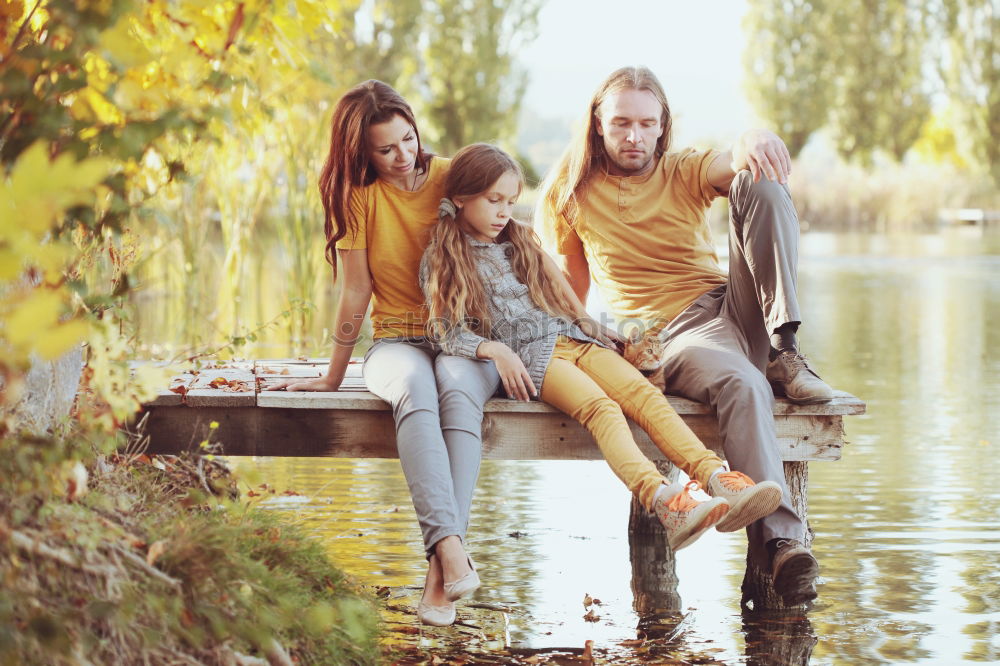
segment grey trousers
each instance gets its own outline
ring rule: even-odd
[[[763,544],[774,538],[803,539],[806,527],[792,508],[778,451],[773,416],[774,394],[764,375],[770,347],[769,334],[784,323],[801,321],[795,292],[799,222],[787,187],[764,179],[755,184],[748,170],[736,175],[730,190],[729,282],[701,296],[664,328],[666,382],[669,391],[711,405],[717,414],[726,457],[732,469],[745,473],[755,481],[774,480],[783,488],[783,502],[773,514],[747,527],[752,557],[764,558]]]
[[[424,338],[402,339],[379,339],[364,357],[363,373],[368,389],[392,406],[396,430],[397,449],[422,533],[426,554],[430,556],[436,543],[446,536],[457,535],[464,540],[468,526],[472,496],[478,477],[481,458],[481,438],[484,403],[497,391],[500,381],[494,363],[443,354]]]

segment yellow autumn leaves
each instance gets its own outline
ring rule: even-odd
[[[66,242],[53,237],[52,231],[66,209],[79,205],[94,205],[99,183],[107,176],[112,166],[108,159],[94,158],[78,161],[66,153],[50,161],[46,145],[39,141],[21,154],[9,174],[0,184],[0,355],[7,365],[23,365],[33,352],[46,359],[55,358],[83,339],[89,329],[85,321],[71,316],[71,291],[65,286],[62,276],[73,255],[72,247]]]

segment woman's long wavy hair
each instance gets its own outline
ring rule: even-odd
[[[519,164],[501,149],[489,144],[477,143],[462,148],[453,158],[445,184],[445,196],[439,214],[439,221],[432,233],[428,253],[426,290],[429,295],[428,301],[431,336],[441,339],[455,326],[460,326],[488,338],[492,327],[489,313],[487,295],[477,270],[473,249],[465,232],[461,209],[456,210],[453,202],[487,193],[501,176],[509,172],[516,173],[522,188],[524,177]],[[496,241],[511,241],[513,249],[511,260],[514,273],[521,282],[528,287],[531,300],[550,314],[572,320],[574,308],[570,299],[548,279],[544,264],[545,256],[538,237],[530,226],[511,219]]]
[[[572,225],[577,211],[577,198],[593,174],[607,172],[609,165],[603,137],[598,134],[598,109],[608,96],[626,90],[648,90],[662,105],[661,122],[664,130],[657,143],[654,159],[659,159],[669,148],[671,140],[672,118],[663,87],[651,70],[642,66],[632,66],[617,69],[599,86],[592,98],[586,117],[565,151],[544,180],[539,193],[535,220],[553,219],[557,215],[563,215]],[[543,225],[543,232],[550,225]],[[555,239],[545,238],[549,243]]]
[[[325,255],[336,276],[336,243],[349,232],[353,234],[357,232],[356,211],[352,210],[351,199],[353,189],[371,184],[378,176],[369,159],[368,130],[370,126],[390,121],[398,115],[410,124],[416,136],[418,149],[415,167],[419,172],[427,168],[430,155],[423,150],[412,109],[399,93],[386,83],[372,79],[363,82],[350,89],[338,100],[332,115],[329,151],[319,181],[319,186],[325,213],[324,227],[326,239]]]

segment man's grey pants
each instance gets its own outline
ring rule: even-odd
[[[747,527],[752,557],[764,558],[763,544],[774,538],[804,539],[805,525],[792,509],[777,446],[773,415],[774,394],[764,375],[770,348],[769,334],[784,323],[801,321],[795,290],[799,223],[787,187],[764,179],[755,184],[749,171],[740,171],[730,188],[729,282],[701,296],[664,328],[666,383],[669,391],[712,405],[717,415],[725,453],[731,469],[745,473],[756,482],[771,480],[781,484],[783,501],[773,514]]]
[[[392,406],[396,430],[397,449],[422,533],[427,557],[431,555],[437,542],[447,536],[457,535],[464,541],[468,525],[472,496],[478,477],[482,449],[481,436],[484,404],[497,390],[500,380],[493,363],[442,354],[424,338],[392,338],[378,340],[364,357],[363,373],[368,389]]]

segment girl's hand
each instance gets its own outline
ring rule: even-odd
[[[477,354],[482,358],[493,360],[508,397],[520,400],[529,401],[531,397],[538,394],[528,372],[519,356],[509,347],[505,344],[493,341],[481,343]]]
[[[586,316],[579,319],[575,322],[578,328],[585,334],[603,344],[621,350],[627,341],[614,330],[600,324],[591,317]]]
[[[340,382],[335,383],[325,374],[319,378],[297,379],[285,379],[266,384],[263,389],[267,391],[276,391],[280,390],[291,391],[310,391],[333,392],[339,389]]]

